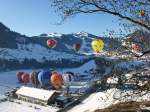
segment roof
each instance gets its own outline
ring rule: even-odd
[[[84,93],[89,91],[92,87],[94,83],[95,82],[89,81],[80,81],[78,82],[71,82],[69,85],[69,92],[74,93]]]
[[[34,98],[39,99],[44,101],[48,101],[53,94],[57,92],[54,90],[52,90],[48,91],[50,90],[39,89],[31,87],[24,87],[24,86],[20,88],[16,93],[17,95],[21,95]]]
[[[68,98],[64,96],[60,96],[55,99],[63,101],[65,100],[68,100]]]
[[[78,87],[87,87],[92,86],[94,82],[90,81],[77,81],[79,82],[75,81],[77,82],[74,81],[72,82],[70,82],[70,86],[75,87],[73,86]]]

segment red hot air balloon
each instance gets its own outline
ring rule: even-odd
[[[146,15],[145,14],[145,10],[139,10],[139,14],[142,16]]]
[[[59,89],[63,83],[63,80],[62,75],[56,72],[53,72],[51,78],[51,83],[55,89]]]
[[[137,52],[142,52],[142,50],[143,50],[141,46],[137,44],[132,44],[131,48],[132,46],[132,50],[133,50]]]
[[[79,51],[81,47],[80,43],[77,43],[73,45],[73,48],[75,51]]]
[[[21,78],[22,78],[23,83],[26,83],[24,84],[29,83],[30,79],[30,75],[26,73],[24,73]]]
[[[53,48],[56,47],[56,42],[57,44],[56,40],[52,39],[48,39],[47,41],[47,45],[49,48]]]
[[[22,74],[23,76],[24,72],[17,72],[16,75],[19,82],[23,82],[22,79]]]

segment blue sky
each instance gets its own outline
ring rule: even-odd
[[[79,15],[74,18],[71,18],[61,25],[58,26],[53,24],[57,22],[61,19],[54,12],[54,11],[50,6],[49,0],[0,0],[0,21],[10,28],[14,31],[30,36],[38,35],[42,33],[58,32],[61,33],[70,33],[74,32],[83,31],[91,33],[100,36],[98,35],[103,35],[103,31],[104,32],[108,29],[113,29],[117,31],[119,28],[119,26],[115,17],[109,15],[103,14],[94,14],[82,15],[84,14]]]

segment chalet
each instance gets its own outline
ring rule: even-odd
[[[54,90],[47,90],[35,88],[29,87],[22,87],[17,91],[16,92],[17,97],[18,95],[18,99],[29,102],[42,105],[47,105],[55,102],[55,100],[58,95],[58,93]]]

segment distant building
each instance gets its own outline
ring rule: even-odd
[[[68,97],[62,96],[60,96],[56,98],[56,100],[58,107],[62,108],[66,107],[64,106],[68,104],[67,103],[71,102],[71,99]]]
[[[79,81],[81,82],[70,82],[70,85],[69,83],[67,90],[68,88],[67,92],[68,90],[68,93],[75,94],[82,94],[89,93],[93,91],[94,82],[90,81],[81,81],[83,82]]]
[[[29,102],[42,105],[47,105],[55,102],[55,100],[58,95],[58,93],[54,90],[47,90],[35,88],[29,87],[22,87],[17,91],[16,92],[16,93],[18,97],[18,99]]]

